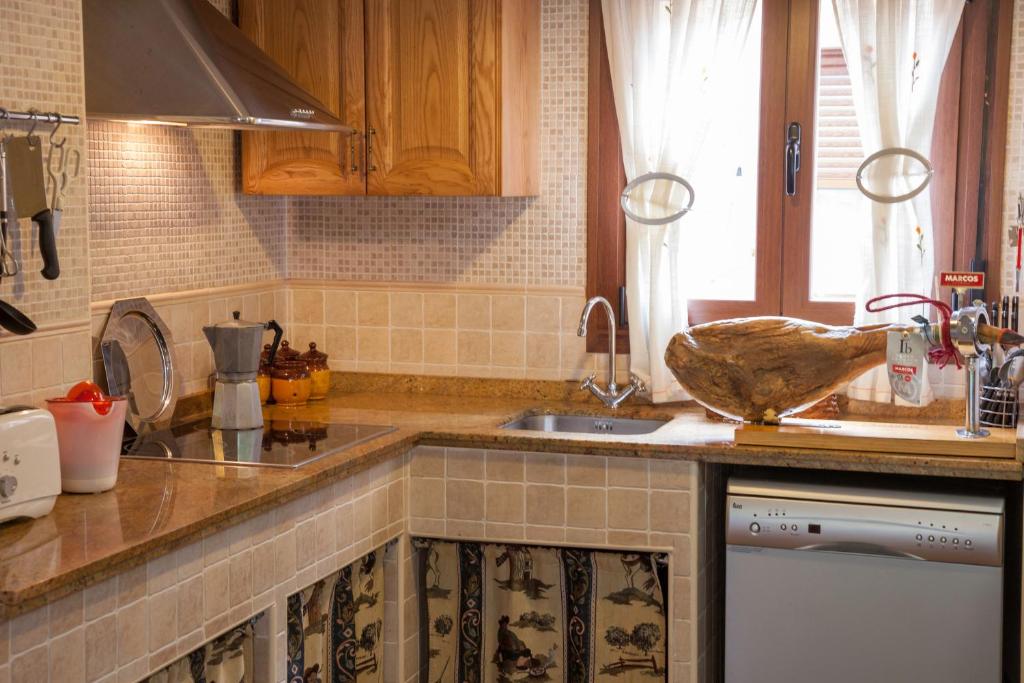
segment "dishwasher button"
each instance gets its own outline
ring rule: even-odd
[[[760,532],[761,528],[759,524],[756,522],[754,522],[750,524],[749,529],[752,533],[756,534]]]
[[[935,541],[935,537],[933,535],[929,535],[928,537],[928,541],[930,542],[934,542]]]
[[[781,526],[781,530],[783,531],[787,531],[787,526],[786,524],[782,524]]]
[[[923,535],[919,533],[915,535],[915,537],[917,541],[922,541],[923,539]]]
[[[940,542],[942,543],[946,543],[947,541],[947,537],[943,536],[944,537],[940,537]]]
[[[959,545],[959,539],[955,538],[952,541],[953,545]]]
[[[791,530],[795,532],[798,531],[798,525],[794,524],[792,525],[791,526]]]
[[[971,546],[973,545],[971,540],[969,539],[968,538],[965,542],[966,547],[967,546]]]

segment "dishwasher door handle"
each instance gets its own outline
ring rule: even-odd
[[[811,544],[798,547],[794,550],[825,552],[834,552],[904,558],[908,559],[923,560],[924,558],[904,551],[898,550],[879,544],[860,542],[832,542],[828,543]]]

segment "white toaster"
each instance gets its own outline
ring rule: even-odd
[[[50,513],[61,490],[61,478],[58,443],[54,420],[49,411],[23,406],[0,408],[0,522],[20,517],[38,518]]]

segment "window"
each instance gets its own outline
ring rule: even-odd
[[[855,185],[855,173],[865,155],[857,125],[850,80],[830,0],[762,1],[743,62],[749,82],[737,83],[708,134],[715,156],[716,187],[703,187],[699,210],[713,213],[715,231],[685,232],[690,324],[746,315],[785,315],[835,324],[850,324],[861,276],[854,232],[869,227],[868,206]],[[935,168],[931,189],[936,269],[979,267],[989,260],[998,273],[1009,46],[1009,1],[973,0],[968,3],[943,74],[931,158]],[[625,221],[618,202],[625,180],[599,0],[591,0],[588,204],[588,296],[603,295],[620,308],[625,275]],[[786,137],[793,122],[800,123],[802,161],[793,197],[784,194]],[[590,351],[607,348],[606,329],[587,337]],[[628,333],[620,328],[619,348],[626,348]]]

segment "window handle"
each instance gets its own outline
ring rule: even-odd
[[[800,124],[796,122],[791,122],[788,127],[787,132],[787,140],[785,150],[786,185],[785,190],[787,196],[796,196],[797,174],[799,172],[801,164],[801,150],[802,128]]]

